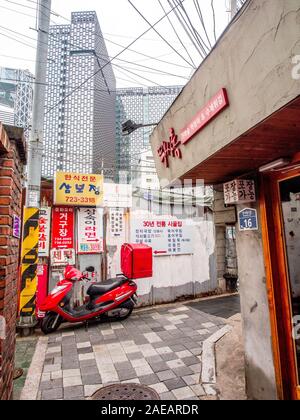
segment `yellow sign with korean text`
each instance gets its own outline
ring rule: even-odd
[[[54,204],[59,205],[93,207],[98,207],[102,206],[103,200],[103,186],[104,182],[103,175],[95,174],[82,174],[67,172],[57,172],[55,177],[54,196]]]

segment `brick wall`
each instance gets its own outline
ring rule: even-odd
[[[13,238],[12,233],[13,215],[21,217],[21,201],[22,191],[21,180],[23,172],[23,166],[25,158],[25,149],[23,139],[20,135],[20,130],[16,129],[17,136],[8,135],[4,128],[0,123],[0,318],[2,327],[0,333],[0,400],[10,399],[12,395],[14,362],[16,319],[17,313],[18,291],[19,241],[17,238]],[[9,134],[13,133],[14,129],[10,126]]]

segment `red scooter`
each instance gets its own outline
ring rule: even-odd
[[[95,283],[90,285],[87,291],[90,300],[83,306],[72,308],[70,304],[73,290],[75,282],[83,280],[88,277],[72,266],[67,266],[64,275],[64,279],[58,283],[40,307],[40,311],[46,312],[46,315],[41,324],[41,329],[45,335],[56,331],[62,322],[68,322],[73,323],[84,322],[87,324],[89,320],[107,317],[116,320],[124,320],[130,316],[137,302],[136,298],[137,284],[122,274],[113,279],[110,279],[101,283]],[[94,272],[94,267],[87,267],[86,272]]]

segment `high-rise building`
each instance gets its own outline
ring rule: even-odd
[[[115,116],[116,82],[112,67],[108,62],[109,58],[98,20],[95,12],[76,12],[71,14],[71,25],[56,25],[50,27],[48,60],[47,67],[47,81],[44,128],[44,145],[45,155],[43,160],[42,171],[44,176],[53,177],[56,171],[65,171],[87,173],[99,173],[103,170],[106,177],[115,178]]]
[[[11,125],[13,125],[24,128],[24,133],[26,139],[29,135],[29,129],[31,121],[33,96],[33,75],[28,70],[24,70],[0,67],[0,122]]]
[[[130,179],[132,178],[132,169],[136,166],[142,152],[150,148],[149,138],[153,128],[149,127],[142,128],[137,130],[128,136],[122,136],[122,123],[128,120],[131,120],[138,124],[154,124],[158,123],[178,95],[182,91],[182,86],[165,86],[167,87],[131,88],[127,88],[117,89],[116,112],[116,167],[118,173],[127,172]]]

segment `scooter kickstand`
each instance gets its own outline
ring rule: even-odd
[[[86,321],[85,324],[85,331],[88,332],[88,321]]]

